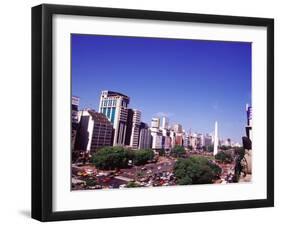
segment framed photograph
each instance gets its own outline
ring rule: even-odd
[[[265,207],[274,206],[274,19],[168,12],[42,4],[32,8],[32,217],[41,221],[47,221],[173,213]]]

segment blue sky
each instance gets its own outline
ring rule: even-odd
[[[246,118],[245,107],[246,103],[251,104],[251,43],[195,40],[185,40],[150,38],[88,35],[71,34],[72,54],[72,94],[80,98],[80,108],[90,107],[98,111],[99,98],[102,90],[110,90],[120,92],[130,97],[129,107],[141,110],[142,114],[142,121],[149,123],[152,117],[167,115],[171,123],[181,123],[185,129],[195,132],[208,133],[214,131],[214,121],[218,121],[220,138],[229,138],[241,143],[241,137],[245,135],[245,128]]]

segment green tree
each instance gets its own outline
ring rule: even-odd
[[[186,152],[185,153],[185,148],[182,146],[177,145],[177,146],[174,147],[171,151],[171,155],[174,157],[182,157],[184,156]]]
[[[245,149],[242,147],[235,147],[234,150],[235,155],[236,155],[240,156],[238,157],[242,159],[244,157],[245,153]]]
[[[178,184],[205,184],[212,183],[214,179],[216,179],[221,173],[221,168],[211,161],[204,157],[200,156],[193,156],[186,159],[179,159],[176,163],[174,167],[174,173],[177,179]]]
[[[152,160],[154,156],[154,152],[150,149],[142,149],[138,150],[135,150],[134,153],[133,161],[135,165],[142,165],[146,164],[149,160]]]
[[[93,154],[92,159],[93,164],[99,169],[103,169],[107,170],[119,168],[127,168],[128,166],[128,162],[130,159],[131,161],[134,156],[131,150],[127,150],[122,147],[103,147],[95,153]]]
[[[220,149],[223,150],[227,150],[231,149],[231,146],[222,145],[221,147],[220,145]]]
[[[181,185],[187,185],[192,184],[192,180],[188,175],[178,180],[178,184]]]
[[[215,156],[215,159],[220,162],[225,163],[231,163],[233,160],[231,152],[227,151],[222,151],[218,152]]]
[[[91,186],[89,187],[97,185],[97,183],[96,179],[92,178],[93,179],[87,178],[89,179],[85,179],[87,180],[85,181],[87,186]]]

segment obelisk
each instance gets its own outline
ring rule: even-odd
[[[215,125],[214,140],[214,146],[213,155],[216,155],[218,151],[218,125],[217,121],[215,121]]]

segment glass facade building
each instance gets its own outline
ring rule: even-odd
[[[129,101],[129,97],[121,93],[116,92],[112,91],[102,91],[101,94],[99,108],[99,112],[106,116],[109,121],[113,124],[114,131],[113,142],[113,146],[124,145],[125,143],[125,139],[127,126],[128,108]]]

